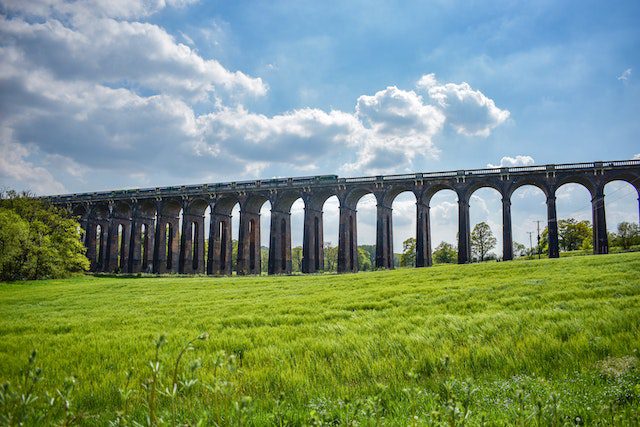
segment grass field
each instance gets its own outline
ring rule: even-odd
[[[2,416],[27,417],[27,424],[73,421],[91,425],[146,423],[224,425],[477,425],[486,422],[491,425],[637,424],[640,416],[640,253],[425,268],[340,275],[212,278],[208,277],[151,277],[139,278],[79,277],[66,280],[0,284],[0,381],[12,384],[2,390]],[[209,339],[194,341],[193,350],[185,352],[175,367],[181,348],[204,331]],[[38,400],[21,404],[19,395],[31,388]],[[34,348],[38,354],[30,369],[27,361]],[[75,376],[75,386],[65,378]],[[48,402],[46,392],[57,398]]]

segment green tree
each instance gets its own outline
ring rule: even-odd
[[[238,241],[234,239],[233,241],[232,239],[232,272],[238,271],[237,270],[237,263],[238,245]]]
[[[480,261],[484,261],[486,255],[491,249],[495,248],[497,241],[492,232],[489,226],[486,222],[480,222],[474,226],[474,228],[471,234],[471,247],[473,252]]]
[[[331,242],[324,242],[325,271],[336,271],[337,269],[338,251],[338,247],[332,246]]]
[[[301,272],[302,270],[303,249],[301,246],[297,246],[292,248],[292,272]]]
[[[268,270],[269,248],[267,247],[261,246],[261,271],[262,273],[266,273],[269,271]]]
[[[403,242],[403,251],[400,257],[400,265],[405,267],[410,266],[415,266],[416,260],[416,238],[409,238]]]
[[[629,249],[632,245],[637,244],[640,239],[640,228],[637,223],[622,222],[617,225],[617,235],[615,239],[618,244],[625,250]]]
[[[432,255],[434,263],[455,263],[457,259],[457,251],[455,247],[449,243],[443,241],[437,246]]]
[[[517,257],[526,256],[527,252],[527,249],[525,245],[514,241],[513,244],[513,255]]]
[[[10,191],[0,194],[0,208],[2,212],[0,232],[1,262],[0,280],[40,279],[44,278],[65,277],[72,273],[86,271],[90,264],[85,255],[85,249],[80,238],[83,233],[78,222],[67,211],[50,205],[25,193],[20,194]]]
[[[360,247],[358,247],[358,269],[361,271],[365,271],[372,270],[372,265],[373,265],[371,261],[369,252],[364,249]]]
[[[583,221],[578,221],[572,217],[566,220],[558,220],[558,236],[560,249],[567,251],[572,251],[580,248],[589,246],[592,238],[592,228],[590,222],[585,220]],[[585,239],[589,241],[589,243],[584,243]]]
[[[370,263],[372,266],[375,265],[376,251],[376,245],[359,245],[358,248],[360,248],[366,251],[369,257]]]

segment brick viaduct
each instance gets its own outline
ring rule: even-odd
[[[271,217],[268,274],[284,274],[292,272],[290,208],[299,197],[304,201],[303,272],[311,273],[323,270],[323,205],[330,196],[337,196],[340,206],[338,272],[354,272],[358,270],[356,215],[357,202],[366,194],[374,194],[377,201],[376,268],[393,268],[392,203],[396,196],[405,191],[412,192],[416,198],[416,267],[431,266],[430,200],[439,190],[448,189],[456,192],[458,200],[458,263],[471,261],[469,199],[478,188],[488,187],[496,189],[502,196],[503,237],[503,260],[512,260],[511,194],[520,186],[529,185],[539,188],[546,196],[548,222],[549,258],[559,257],[555,192],[565,183],[579,183],[591,193],[594,254],[608,253],[604,198],[604,185],[615,180],[627,181],[640,193],[640,160],[617,161],[501,168],[349,178],[339,178],[333,175],[102,192],[52,196],[45,198],[55,204],[66,207],[80,218],[92,271],[144,272],[227,275],[232,273],[231,211],[236,204],[240,204],[240,223],[237,258],[237,274],[259,274],[261,270],[260,241],[260,208],[268,200],[271,205]],[[205,258],[205,211],[210,206],[211,211],[208,253]]]

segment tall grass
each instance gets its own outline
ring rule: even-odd
[[[66,394],[70,409],[35,410],[58,420],[100,425],[205,423],[223,425],[453,425],[502,424],[539,425],[637,423],[639,418],[640,253],[426,268],[341,275],[213,278],[207,277],[112,278],[86,276],[71,279],[0,285],[0,379],[10,383],[4,396],[18,391],[25,368],[32,350],[37,350],[41,374],[33,390],[39,397],[59,391]],[[207,330],[208,340],[192,339]],[[13,407],[0,402],[4,415]]]

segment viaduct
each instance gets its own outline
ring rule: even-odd
[[[638,191],[640,204],[640,160],[617,161],[516,167],[347,178],[331,175],[100,192],[45,197],[53,204],[67,208],[80,219],[92,272],[141,272],[225,275],[232,274],[231,211],[236,204],[240,204],[240,219],[236,273],[244,275],[261,273],[260,238],[260,208],[268,200],[271,205],[268,274],[284,274],[292,272],[290,208],[299,197],[304,201],[303,272],[310,274],[324,269],[323,236],[323,205],[330,196],[337,196],[340,204],[338,272],[354,272],[358,271],[356,216],[356,204],[365,194],[373,194],[377,201],[376,268],[393,268],[392,203],[397,195],[408,190],[416,196],[416,267],[431,266],[430,200],[439,190],[448,189],[456,192],[458,200],[458,263],[471,261],[469,199],[478,188],[495,188],[502,196],[503,240],[503,260],[513,259],[511,212],[511,194],[522,185],[532,185],[542,190],[546,197],[548,224],[549,258],[559,257],[555,192],[562,184],[571,183],[582,184],[591,194],[594,254],[608,253],[604,197],[604,185],[615,180],[627,181]],[[211,216],[208,251],[205,255],[205,210],[210,207]]]

